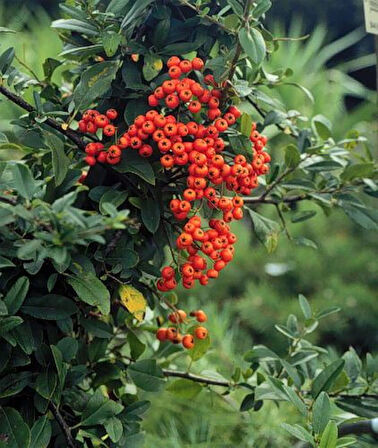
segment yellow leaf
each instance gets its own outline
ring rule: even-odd
[[[163,61],[160,59],[156,59],[153,64],[155,69],[159,71],[163,68]]]
[[[63,130],[67,130],[69,125],[67,123],[63,123],[62,125],[61,123],[61,127]]]
[[[133,287],[128,285],[122,285],[119,290],[120,299],[125,308],[139,321],[143,320],[146,309],[147,303],[142,293]]]

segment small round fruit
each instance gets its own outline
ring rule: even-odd
[[[195,335],[197,339],[206,339],[208,335],[208,330],[205,328],[201,326],[200,326],[195,329]]]
[[[192,349],[194,346],[194,339],[192,335],[188,334],[183,337],[182,342],[183,347],[187,349]]]

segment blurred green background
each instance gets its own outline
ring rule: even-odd
[[[246,349],[257,343],[263,343],[278,351],[285,350],[284,340],[274,329],[274,323],[283,323],[290,312],[298,313],[296,295],[304,293],[316,309],[337,305],[343,310],[324,322],[314,336],[315,341],[342,353],[352,344],[360,354],[374,350],[378,342],[377,324],[378,320],[377,292],[378,288],[377,234],[353,225],[342,212],[335,212],[327,218],[319,207],[311,206],[317,213],[316,218],[303,223],[293,224],[290,230],[293,236],[303,236],[316,242],[318,249],[296,246],[282,236],[277,252],[268,254],[255,238],[245,222],[234,227],[239,239],[235,260],[224,272],[214,286],[189,292],[181,291],[180,297],[186,308],[199,307],[206,309],[211,318],[209,325],[213,343],[211,351],[194,370],[232,373],[234,364]],[[316,102],[312,104],[298,88],[280,87],[275,94],[289,107],[311,116],[321,112],[335,124],[335,135],[341,138],[352,128],[369,137],[371,151],[377,150],[377,127],[374,85],[375,75],[373,38],[364,32],[362,3],[358,0],[333,1],[325,0],[275,0],[269,18],[269,26],[277,36],[299,36],[309,32],[312,36],[303,42],[283,43],[266,68],[271,71],[281,67],[290,67],[295,71],[291,81],[300,83],[312,91]],[[200,448],[254,447],[263,448],[289,447],[293,445],[279,425],[284,421],[295,422],[295,415],[286,407],[265,406],[254,415],[238,413],[238,404],[226,396],[203,392],[194,400],[179,400],[167,391],[153,398],[152,408],[144,425],[147,433],[146,447],[163,448],[195,447]],[[18,34],[2,36],[1,49],[14,45],[19,59],[40,76],[42,62],[47,57],[58,57],[61,47],[57,32],[48,28],[52,17],[58,17],[58,1],[10,1],[0,0],[0,25],[16,30]],[[0,131],[11,132],[11,119],[16,117],[18,112],[15,106],[0,102]],[[275,156],[279,154],[282,142],[276,138],[272,128],[270,145]],[[268,215],[274,212],[269,205],[262,211]],[[57,70],[53,78],[59,82],[61,72]],[[309,210],[309,204],[299,204]]]

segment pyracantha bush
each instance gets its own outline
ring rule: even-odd
[[[234,257],[237,240],[231,222],[246,217],[255,237],[273,252],[282,234],[290,236],[287,221],[297,222],[314,217],[315,211],[298,207],[305,200],[328,213],[337,206],[364,228],[376,228],[376,213],[363,203],[363,195],[376,196],[375,167],[365,139],[353,131],[341,141],[334,139],[331,123],[321,114],[308,120],[297,111],[288,110],[270,94],[275,85],[286,83],[291,71],[266,72],[263,61],[280,46],[262,23],[271,2],[227,0],[205,2],[150,0],[68,0],[61,4],[63,18],[52,23],[61,32],[64,48],[58,59],[48,58],[43,65],[43,79],[20,72],[12,47],[0,56],[0,94],[23,109],[10,136],[1,133],[0,194],[0,445],[8,448],[143,447],[142,416],[150,404],[139,393],[160,391],[171,376],[180,378],[170,384],[171,393],[193,396],[210,386],[242,398],[240,411],[259,412],[265,400],[288,401],[298,412],[301,426],[285,426],[289,433],[312,446],[333,448],[354,443],[342,436],[358,430],[361,426],[344,424],[347,418],[337,414],[336,407],[369,419],[376,408],[376,360],[368,353],[363,361],[352,348],[340,358],[307,340],[322,318],[336,310],[316,310],[300,295],[303,322],[292,314],[285,325],[275,326],[288,340],[288,353],[279,355],[263,345],[251,348],[237,367],[214,378],[199,375],[195,363],[209,350],[211,317],[202,310],[191,311],[179,303],[180,287],[189,288],[213,281]],[[33,91],[34,106],[22,97],[27,88]],[[313,248],[315,243],[303,237],[292,241]]]

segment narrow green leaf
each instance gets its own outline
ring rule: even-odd
[[[30,283],[28,278],[24,276],[19,278],[12,286],[4,298],[4,302],[8,309],[8,313],[11,315],[16,314],[19,309],[24,301],[28,291]]]
[[[341,359],[338,359],[330,364],[321,371],[314,380],[312,385],[311,392],[312,396],[315,398],[323,391],[328,391],[339,375],[343,369],[345,361]]]
[[[336,423],[333,421],[329,421],[322,435],[320,442],[319,448],[336,448],[338,435],[338,431]]]
[[[91,305],[98,307],[101,312],[106,315],[110,313],[110,294],[108,290],[104,284],[93,274],[88,272],[75,277],[70,277],[67,281],[73,288],[81,300]]]
[[[24,421],[18,411],[12,408],[8,407],[4,407],[0,406],[0,434],[6,434],[8,437],[5,447],[14,448],[30,448],[31,436],[30,429]]]
[[[254,63],[259,64],[263,61],[266,53],[266,47],[264,39],[261,33],[256,28],[252,28],[248,31],[246,28],[242,28],[239,32],[239,37],[240,43],[244,51],[247,55]]]

